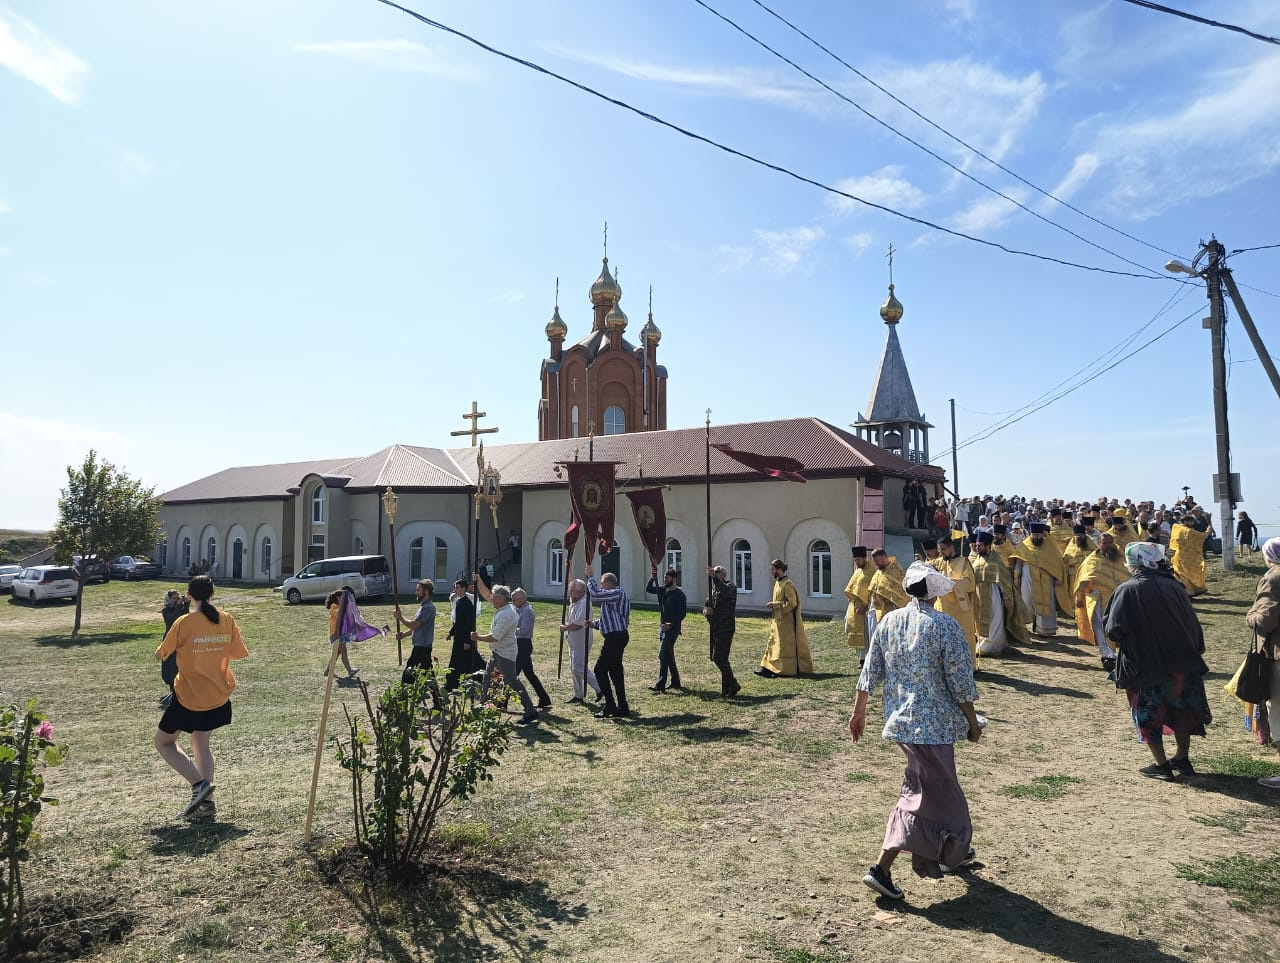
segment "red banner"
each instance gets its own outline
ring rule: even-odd
[[[666,535],[666,519],[662,488],[656,487],[626,493],[632,505],[633,514],[637,529],[651,562],[655,566],[661,565],[665,555]]]
[[[585,537],[586,564],[591,564],[598,544],[611,545],[614,533],[615,503],[615,462],[574,461],[563,463],[569,475],[569,489],[574,517]]]
[[[713,444],[712,446],[727,456],[746,466],[771,477],[805,483],[805,477],[799,473],[807,469],[799,460],[785,456],[768,456],[750,452],[739,451],[726,444]]]

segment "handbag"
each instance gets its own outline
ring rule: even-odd
[[[1247,653],[1238,673],[1234,690],[1237,698],[1244,702],[1256,705],[1264,703],[1271,698],[1271,682],[1272,660],[1254,644]]]

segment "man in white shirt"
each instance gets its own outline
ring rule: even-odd
[[[490,590],[494,612],[489,633],[484,636],[473,630],[471,637],[474,642],[485,642],[491,645],[491,656],[482,688],[482,699],[487,697],[490,683],[495,667],[501,672],[503,683],[515,691],[520,699],[524,712],[518,724],[524,725],[538,722],[539,716],[526,688],[519,679],[517,666],[518,644],[516,639],[518,615],[511,603],[511,591],[506,585],[496,585]]]
[[[591,604],[585,581],[572,578],[568,590],[570,602],[565,621],[560,628],[566,635],[569,644],[571,673],[575,695],[568,701],[572,704],[584,704],[586,687],[590,686],[599,701],[601,690],[594,673],[589,666],[588,660],[590,649],[591,617]]]

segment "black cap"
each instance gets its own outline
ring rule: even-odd
[[[938,545],[941,546],[945,545],[954,547],[955,543],[954,539],[950,537],[945,537],[938,540]]]
[[[853,546],[851,549],[852,557],[857,558],[866,558],[868,555],[868,549],[864,546]]]
[[[1033,534],[1044,534],[1049,531],[1049,527],[1042,522],[1031,522],[1029,526],[1029,531]]]
[[[1110,524],[1113,526],[1123,526],[1127,524],[1127,519],[1122,516],[1115,516],[1110,519]]]
[[[986,532],[978,532],[974,537],[977,543],[989,545],[993,544],[994,539],[992,533]]]
[[[1063,510],[1060,508],[1053,508],[1050,512],[1050,517],[1059,517],[1063,515]]]
[[[993,526],[993,530],[994,534],[1007,534],[1007,526],[1001,524],[997,524]]]
[[[1080,536],[1086,534],[1086,530],[1085,526],[1081,524],[1077,524],[1072,526],[1073,535]]]
[[[921,544],[923,549],[937,549],[938,543],[936,539],[927,538],[922,540]]]

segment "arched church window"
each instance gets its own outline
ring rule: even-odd
[[[549,544],[548,573],[548,583],[554,585],[562,585],[564,581],[564,549],[561,540],[557,538],[552,538]]]
[[[570,429],[571,437],[579,437],[579,409],[577,405],[571,406],[570,421]]]
[[[625,424],[625,416],[621,407],[617,406],[610,406],[605,409],[604,416],[604,434],[608,435],[625,433],[626,429]]]
[[[442,584],[448,577],[448,551],[447,544],[443,538],[437,537],[434,540],[435,553],[434,578],[436,582]]]
[[[739,591],[748,593],[752,591],[752,551],[750,543],[744,539],[736,539],[732,546],[732,556],[733,560],[732,575],[733,582]]]
[[[422,578],[423,537],[418,537],[411,541],[410,546],[410,580],[415,582]]]
[[[811,545],[809,551],[810,566],[809,571],[809,594],[813,597],[826,598],[831,596],[832,560],[830,548],[827,542],[823,540],[816,540]]]
[[[325,520],[325,487],[322,485],[318,485],[313,493],[311,505],[312,509],[311,519],[313,524],[323,524]]]
[[[679,573],[683,573],[683,552],[680,542],[676,539],[672,538],[667,541],[665,554],[666,568],[675,570]]]

